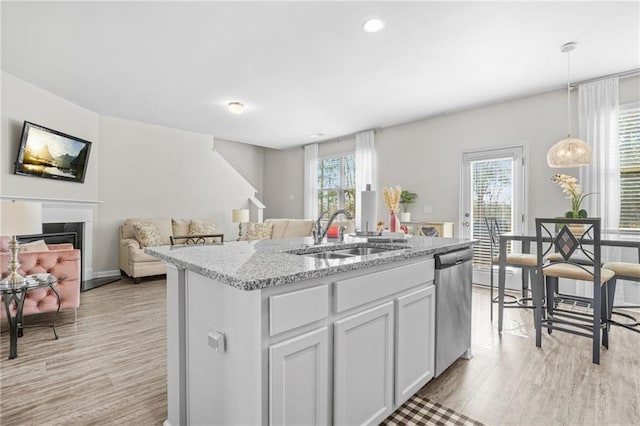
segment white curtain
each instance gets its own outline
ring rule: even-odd
[[[602,229],[610,232],[619,230],[620,202],[620,182],[618,116],[619,98],[618,94],[619,82],[618,76],[586,84],[579,85],[579,119],[580,137],[586,142],[592,146],[593,154],[592,165],[581,168],[580,179],[584,193],[594,193],[585,200],[586,207],[589,216],[601,217],[602,223]]]
[[[311,144],[304,147],[304,217],[307,219],[316,219],[318,215],[318,178],[317,174],[318,150],[318,144]]]
[[[618,117],[619,105],[619,77],[614,77],[579,86],[579,117],[580,137],[593,147],[592,165],[581,168],[580,179],[585,193],[594,193],[585,200],[586,208],[590,216],[600,217],[603,231],[609,234],[619,232],[620,202],[620,174]],[[614,304],[638,303],[638,284],[630,281],[619,280]],[[633,262],[637,252],[614,247],[603,247],[602,258]],[[590,286],[582,286],[585,295],[591,297],[591,292],[584,290]]]
[[[356,134],[355,154],[356,174],[355,185],[356,183],[356,212],[355,223],[357,228],[360,228],[361,218],[361,192],[366,190],[366,184],[371,184],[371,190],[377,190],[376,185],[376,159],[374,141],[374,130],[369,130]]]

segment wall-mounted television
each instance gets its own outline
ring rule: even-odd
[[[26,121],[23,126],[21,141],[14,172],[18,175],[28,175],[83,183],[90,152],[91,142]]]

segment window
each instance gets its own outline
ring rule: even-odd
[[[355,154],[349,154],[343,156],[323,159],[318,161],[318,211],[321,213],[325,211],[333,212],[340,209],[344,209],[350,212],[355,218]]]
[[[619,114],[620,189],[620,228],[625,229],[633,229],[640,230],[640,104],[636,104],[628,105],[621,107]]]

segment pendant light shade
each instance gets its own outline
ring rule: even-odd
[[[565,168],[585,166],[591,164],[592,158],[592,147],[580,139],[572,138],[568,138],[557,142],[551,147],[547,154],[547,160],[549,167],[558,168]]]
[[[567,53],[567,90],[568,122],[568,137],[557,142],[549,149],[547,156],[547,162],[549,167],[556,168],[567,168],[585,166],[591,164],[592,158],[592,150],[591,146],[582,140],[577,138],[572,138],[570,134],[571,116],[571,103],[570,68],[569,53],[575,49],[577,44],[574,42],[564,44],[561,48],[561,53]]]

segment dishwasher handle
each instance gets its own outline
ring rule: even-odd
[[[459,250],[437,255],[435,255],[435,268],[439,270],[458,265],[472,260],[473,256],[473,251],[472,247],[467,249]]]

